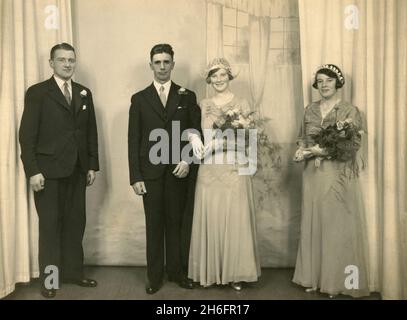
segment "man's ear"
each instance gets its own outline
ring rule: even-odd
[[[54,63],[52,59],[49,59],[49,64],[52,69],[54,68]]]
[[[153,70],[153,66],[151,61],[149,64],[151,70]]]

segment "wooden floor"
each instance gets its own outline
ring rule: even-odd
[[[319,293],[305,293],[304,288],[292,283],[293,269],[262,269],[262,275],[258,283],[246,285],[240,293],[227,286],[216,286],[208,288],[198,287],[192,290],[184,289],[171,282],[166,282],[159,292],[153,295],[146,295],[145,290],[145,277],[146,269],[142,267],[86,267],[86,275],[98,281],[98,286],[94,288],[82,288],[78,286],[69,284],[63,284],[54,299],[73,300],[192,300],[296,300],[321,300],[330,299],[327,295]],[[38,279],[26,284],[18,284],[15,291],[3,299],[5,300],[36,300],[45,299],[40,295]],[[379,300],[380,296],[377,292],[363,299]],[[340,295],[335,298],[340,300],[353,298]]]

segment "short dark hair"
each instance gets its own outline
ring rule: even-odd
[[[344,80],[340,81],[340,80],[335,72],[329,69],[325,68],[318,70],[315,75],[314,81],[312,85],[315,89],[318,89],[317,78],[318,74],[324,74],[331,78],[335,78],[336,79],[336,83],[335,85],[336,89],[342,88],[345,83],[345,80],[343,76],[342,79]],[[338,69],[342,76],[342,72],[337,66],[333,65],[334,66]]]
[[[153,57],[155,54],[166,53],[172,56],[171,57],[173,60],[174,58],[174,52],[172,47],[168,44],[157,44],[151,49],[150,54],[150,61],[152,61]]]
[[[55,51],[59,49],[67,50],[68,51],[72,51],[76,54],[75,50],[73,46],[67,43],[61,43],[52,47],[51,51],[50,52],[50,59],[52,60],[54,57]]]
[[[211,76],[215,73],[221,69],[222,68],[217,68],[210,70],[206,78],[206,83],[209,84],[211,83]],[[229,78],[229,80],[233,80],[234,78],[230,70],[226,70]]]

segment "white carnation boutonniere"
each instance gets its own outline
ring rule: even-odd
[[[188,93],[186,89],[182,87],[178,89],[178,94],[181,95],[187,95]]]
[[[86,98],[87,96],[87,89],[86,91],[85,89],[81,91],[80,94],[81,98]],[[82,107],[82,110],[86,110],[87,107],[85,103]]]

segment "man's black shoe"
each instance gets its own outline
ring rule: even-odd
[[[183,288],[188,289],[194,289],[193,281],[191,279],[185,278],[178,282],[178,285]]]
[[[54,289],[50,289],[42,288],[41,291],[41,295],[44,297],[48,299],[50,298],[54,298],[56,295],[56,290]]]
[[[177,283],[180,287],[187,289],[192,289],[194,288],[193,281],[185,276],[183,277],[178,277],[168,276],[168,281]]]
[[[162,287],[160,286],[156,286],[158,287],[152,286],[146,286],[145,291],[146,289],[146,293],[152,295],[150,294],[154,294]]]
[[[74,280],[76,279],[65,279],[61,282],[65,283],[69,283],[78,285],[82,287],[96,287],[97,285],[97,281],[92,279],[88,279],[84,278],[85,279]]]

